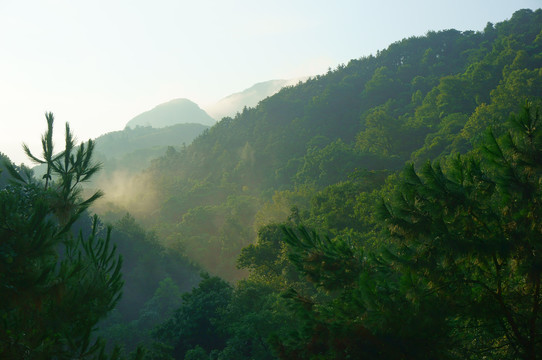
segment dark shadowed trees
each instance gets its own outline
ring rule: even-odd
[[[0,305],[0,357],[8,359],[75,358],[105,358],[103,340],[93,338],[92,333],[97,323],[114,307],[120,296],[123,283],[120,272],[122,260],[110,240],[110,231],[103,232],[95,215],[88,235],[73,232],[74,223],[85,216],[84,212],[101,193],[97,192],[85,199],[81,195],[80,183],[89,179],[100,167],[92,161],[93,145],[91,141],[76,148],[68,125],[66,125],[66,146],[64,152],[54,156],[52,141],[53,114],[46,114],[48,129],[42,139],[44,158],[39,160],[25,147],[30,158],[47,165],[47,171],[44,183],[37,182],[28,174],[22,175],[10,164],[5,164],[13,179],[13,183],[0,191],[0,290],[2,294]]]

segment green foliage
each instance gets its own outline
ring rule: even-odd
[[[328,290],[347,287],[359,276],[362,253],[358,253],[354,250],[354,246],[350,243],[349,239],[337,238],[332,241],[326,237],[321,237],[314,232],[310,232],[305,228],[301,226],[295,231],[286,227],[282,228],[286,235],[284,241],[293,247],[289,257],[293,264],[307,277],[309,281]]]
[[[133,129],[128,127],[121,131],[111,132],[101,136],[96,139],[96,147],[97,157],[104,157],[104,173],[101,177],[108,177],[114,170],[119,171],[119,170],[135,172],[140,171],[146,168],[150,165],[152,159],[164,156],[169,145],[180,149],[183,144],[189,144],[208,127],[200,124],[177,124],[163,128],[142,127],[138,126]]]
[[[283,234],[279,226],[275,225],[268,225],[259,229],[257,242],[242,249],[237,261],[237,267],[244,269],[249,269],[252,275],[267,279],[279,278],[285,275],[284,272],[287,265],[286,252],[284,244],[282,240]]]
[[[18,170],[8,157],[0,152],[0,189],[5,187],[5,186],[9,184],[9,178],[10,180],[9,172],[5,164],[6,163],[10,164],[12,168],[18,172]]]
[[[394,205],[386,207],[384,213],[392,235],[402,245],[401,256],[397,258],[398,267],[416,273],[427,290],[434,292],[449,311],[462,345],[458,350],[478,354],[486,352],[501,358],[506,357],[534,359],[540,354],[539,341],[541,315],[538,310],[542,299],[540,292],[540,266],[539,251],[541,235],[537,225],[542,212],[540,205],[540,153],[542,134],[537,126],[541,117],[530,107],[525,107],[519,116],[511,118],[509,133],[498,140],[490,132],[482,150],[481,162],[474,157],[453,159],[446,172],[438,165],[427,164],[419,175],[411,168],[407,169],[399,196]],[[469,335],[479,340],[468,343]]]
[[[39,160],[25,147],[26,152],[33,160],[45,163],[48,169],[43,186],[32,179],[22,177],[11,164],[5,164],[14,179],[14,184],[0,190],[0,287],[3,299],[0,305],[0,356],[4,358],[105,358],[103,339],[93,339],[92,332],[100,319],[104,318],[120,299],[123,282],[120,273],[122,261],[110,239],[110,229],[103,238],[100,233],[98,218],[94,217],[89,235],[74,234],[72,226],[99,195],[99,191],[85,200],[80,197],[79,183],[88,180],[98,168],[92,161],[92,141],[73,154],[73,137],[66,125],[66,146],[62,156],[53,156],[52,138],[53,114],[46,114],[48,128],[42,139],[44,158]]]
[[[464,358],[537,359],[540,353],[541,313],[542,296],[540,290],[541,267],[540,250],[542,235],[539,226],[542,210],[540,206],[542,165],[540,115],[529,103],[518,115],[511,117],[506,134],[497,139],[490,131],[483,144],[465,156],[451,157],[444,165],[427,163],[418,174],[410,164],[402,173],[391,201],[384,201],[380,207],[380,216],[387,230],[379,236],[388,236],[388,245],[383,241],[375,254],[364,252],[363,236],[352,239],[345,236],[325,237],[303,227],[285,229],[290,261],[308,281],[329,294],[303,293],[290,284],[291,290],[285,293],[301,326],[292,335],[276,337],[274,345],[280,358],[314,359],[371,358],[402,359]]]
[[[139,346],[149,346],[152,342],[152,331],[154,327],[170,318],[181,302],[181,294],[189,290],[198,283],[200,270],[185,257],[174,250],[169,250],[160,245],[155,234],[144,231],[132,216],[128,214],[115,223],[112,235],[114,242],[123,258],[123,276],[124,280],[123,297],[116,306],[111,315],[99,324],[99,335],[123,346],[125,352],[133,351]]]
[[[45,181],[45,188],[47,189],[49,181],[51,180],[51,174],[53,162],[62,156],[61,154],[54,156],[53,141],[52,139],[53,135],[53,127],[54,117],[52,113],[46,113],[47,129],[43,136],[41,142],[42,142],[43,158],[44,159],[40,159],[33,155],[27,145],[23,144],[23,148],[28,157],[33,161],[38,164],[45,165],[47,170],[43,178]],[[70,141],[66,144],[67,149],[70,145],[71,139],[67,139]],[[68,136],[68,133],[65,135]]]
[[[221,312],[231,300],[233,288],[218,277],[211,277],[204,273],[200,284],[190,292],[182,295],[182,304],[176,311],[172,318],[157,328],[155,332],[155,338],[162,343],[173,346],[173,354],[175,358],[183,359],[189,351],[199,346],[207,352],[214,350],[220,350],[225,347],[226,339],[217,323]],[[190,356],[194,355],[199,351],[192,351]]]
[[[183,301],[173,317],[158,327],[154,335],[158,342],[154,344],[154,349],[161,349],[154,352],[153,358],[172,356],[179,359],[194,357],[199,358],[228,359],[277,359],[273,339],[280,334],[288,334],[295,330],[297,326],[285,299],[281,296],[281,291],[285,286],[286,281],[292,285],[300,279],[289,264],[282,239],[282,229],[279,225],[266,227],[260,231],[258,243],[245,249],[239,259],[239,267],[250,269],[251,274],[249,279],[239,281],[236,286],[232,287],[219,278],[202,275],[202,282],[189,293],[182,295]]]
[[[360,196],[366,196],[366,192],[372,190],[371,188],[378,185],[370,183],[380,177],[385,178],[387,172],[372,172],[361,175],[359,180],[351,180],[344,182],[340,182],[329,186],[314,195],[311,202],[310,217],[308,220],[315,228],[324,229],[335,235],[344,231],[353,230],[357,232],[368,232],[370,224],[363,221],[360,212],[367,204],[360,205],[363,203]]]
[[[158,327],[155,344],[148,351],[147,358],[288,359],[428,359],[537,358],[540,348],[539,224],[540,168],[538,116],[525,110],[510,125],[504,121],[527,99],[540,95],[542,11],[520,10],[508,22],[487,25],[483,32],[449,30],[398,41],[374,56],[357,59],[264,100],[256,108],[246,108],[233,118],[225,118],[181,150],[169,149],[166,155],[154,161],[146,173],[141,198],[156,195],[156,203],[135,214],[139,222],[156,230],[156,237],[137,228],[133,219],[122,219],[126,243],[135,238],[158,239],[214,273],[231,280],[249,276],[233,286],[209,275],[181,301],[174,316]],[[130,325],[115,332],[135,333],[134,338],[142,339],[139,324],[155,324],[159,307],[166,312],[177,302],[183,279],[152,265],[156,247],[142,246],[130,256],[143,258],[125,278],[156,285],[139,299],[135,290],[128,298],[138,303],[130,313]],[[396,171],[409,160],[422,170],[416,173],[412,164],[398,176]],[[493,135],[483,135],[489,126]]]
[[[145,177],[144,188],[155,191],[156,206],[135,215],[146,225],[154,227],[161,237],[186,249],[194,259],[214,273],[224,274],[229,279],[238,279],[235,269],[235,260],[240,248],[256,241],[256,231],[248,231],[260,210],[264,209],[276,191],[295,191],[309,187],[317,191],[349,179],[349,175],[360,171],[399,170],[409,159],[420,165],[430,159],[438,159],[452,152],[465,153],[481,142],[481,135],[487,126],[494,126],[497,134],[504,133],[505,121],[518,104],[540,93],[541,45],[541,11],[518,11],[509,21],[489,26],[482,32],[449,30],[401,40],[372,56],[357,59],[292,87],[286,88],[259,103],[256,108],[247,108],[232,118],[224,118],[185,148],[154,161]],[[247,196],[253,197],[245,216],[235,215],[227,203]],[[204,253],[213,253],[220,260],[209,262]],[[206,220],[193,221],[196,214],[206,216]],[[160,217],[146,217],[147,211],[158,213]]]
[[[251,243],[254,235],[252,224],[254,220],[255,210],[259,204],[256,198],[245,195],[231,196],[223,204],[195,207],[186,212],[177,226],[176,231],[173,235],[175,237],[174,244],[181,248],[186,255],[213,273],[218,274],[227,279],[238,279],[244,275],[232,269],[235,262],[235,258],[243,248]],[[217,258],[222,260],[217,262]]]
[[[185,360],[205,360],[209,359],[209,357],[205,350],[200,346],[198,344],[195,348],[187,351],[185,356],[184,357]]]
[[[427,135],[424,146],[420,149],[412,153],[412,160],[417,164],[421,164],[430,158],[436,158],[443,154],[448,154],[455,151],[466,152],[468,148],[463,139],[458,138],[457,135],[463,128],[469,119],[465,114],[459,113],[453,113],[443,118],[439,125],[439,129],[437,132]]]

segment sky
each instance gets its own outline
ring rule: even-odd
[[[406,1],[402,0],[278,0],[270,1],[248,0],[155,0],[151,1],[129,0],[0,0],[0,151],[10,157],[13,162],[30,165],[22,151],[22,142],[28,144],[34,153],[41,154],[40,138],[46,127],[45,112],[53,112],[55,116],[55,145],[61,150],[64,123],[68,121],[78,140],[85,141],[111,131],[121,130],[129,120],[161,103],[177,98],[188,98],[204,108],[233,93],[239,92],[259,82],[275,79],[287,79],[321,74],[351,60],[371,55],[404,38],[424,35],[429,31],[449,29],[482,31],[487,22],[497,23],[509,19],[515,11],[524,8],[536,9],[542,7],[542,0],[445,1],[425,0]]]

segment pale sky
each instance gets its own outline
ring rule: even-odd
[[[515,10],[526,8],[534,9],[542,7],[542,0],[445,1],[425,0],[408,1],[404,0],[277,0],[269,1],[249,0],[176,0],[92,0],[0,0],[0,150],[16,163],[27,162],[20,145],[26,142],[36,154],[40,153],[40,137],[46,126],[44,114],[48,110],[55,114],[56,146],[61,150],[64,124],[68,120],[78,139],[86,140],[108,132],[122,129],[131,118],[173,98],[187,98],[204,107],[226,96],[243,90],[258,82],[320,74],[352,59],[370,55],[403,38],[424,35],[428,31],[449,29],[482,31],[487,22],[496,23],[510,18]]]

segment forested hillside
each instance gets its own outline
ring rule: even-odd
[[[294,87],[287,88],[233,118],[225,118],[185,149],[155,161],[149,170],[161,203],[146,221],[163,236],[216,275],[232,280],[246,275],[232,272],[233,264],[249,274],[232,286],[218,277],[206,276],[195,290],[186,295],[173,317],[155,330],[156,345],[148,353],[149,358],[172,357],[178,359],[539,359],[542,352],[541,278],[542,230],[541,183],[542,166],[540,117],[542,86],[542,11],[517,11],[509,21],[487,26],[483,32],[442,31],[398,42],[374,56],[359,59]]]
[[[293,205],[297,206],[302,214],[318,211],[310,202],[320,201],[319,207],[332,206],[325,197],[332,191],[356,194],[361,188],[368,191],[381,185],[385,175],[401,169],[407,160],[419,165],[455,152],[465,153],[479,143],[485,128],[492,125],[499,134],[505,131],[504,121],[528,98],[540,96],[542,87],[540,64],[541,58],[540,11],[521,10],[508,21],[494,25],[490,24],[481,32],[448,30],[402,40],[374,55],[355,60],[296,86],[285,88],[275,95],[262,101],[254,108],[248,108],[234,118],[225,118],[181,152],[172,152],[153,163],[146,175],[151,178],[157,205],[141,216],[168,242],[185,248],[186,253],[212,272],[233,280],[243,275],[234,273],[235,260],[241,248],[254,242],[258,227],[274,221],[285,221]],[[347,227],[325,226],[326,231],[346,231]],[[329,209],[322,208],[322,217],[330,216]]]
[[[190,143],[205,130],[208,126],[197,123],[184,123],[158,128],[146,126],[127,127],[123,130],[106,133],[94,139],[96,146],[95,156],[103,165],[97,181],[103,183],[111,180],[115,173],[122,173],[134,175],[150,166],[151,160],[166,154],[168,148],[174,145],[180,148]],[[33,168],[34,172],[39,176],[45,172],[44,165]]]
[[[175,147],[180,150],[205,131],[209,126],[194,123],[172,125],[161,128],[155,128],[148,126],[138,126],[134,128],[127,127],[123,130],[107,133],[95,139],[96,147],[95,158],[102,163],[102,168],[89,186],[102,189],[106,194],[104,200],[97,203],[94,210],[104,214],[110,209],[115,209],[126,204],[128,199],[136,197],[138,192],[145,191],[145,184],[141,184],[141,179],[137,184],[134,180],[142,171],[150,166],[151,161],[171,151],[175,151]],[[124,215],[122,211],[112,217],[116,220],[120,219]],[[136,209],[145,208],[147,204],[139,203]]]
[[[113,225],[105,225],[96,215],[92,216],[87,209],[103,196],[102,190],[91,192],[81,185],[91,180],[101,168],[94,155],[95,143],[91,140],[76,147],[74,137],[66,123],[66,143],[63,151],[55,150],[53,142],[53,114],[47,113],[47,129],[43,137],[43,157],[36,156],[25,147],[30,158],[43,166],[43,176],[36,178],[30,169],[14,165],[7,156],[0,153],[0,287],[3,301],[0,307],[0,358],[12,359],[57,358],[107,359],[106,350],[112,351],[111,359],[119,359],[121,347],[128,352],[143,344],[150,344],[153,327],[169,318],[180,301],[182,293],[188,291],[199,282],[200,268],[177,251],[165,249],[158,241],[155,235],[142,229],[131,215],[125,214]],[[148,134],[150,129],[136,129],[131,131]],[[100,332],[95,333],[99,324]]]
[[[104,215],[111,209],[115,210],[122,206],[131,198],[136,197],[138,192],[144,191],[145,185],[135,181],[139,173],[150,166],[152,160],[172,151],[179,150],[191,142],[210,127],[197,123],[182,123],[159,128],[148,126],[127,127],[119,131],[110,132],[100,136],[94,140],[95,145],[94,158],[101,163],[101,169],[91,181],[86,183],[86,187],[92,189],[98,188],[103,190],[106,195],[103,199],[94,204],[94,210]],[[35,176],[41,178],[46,170],[46,166],[42,164],[33,168]],[[119,211],[107,220],[114,221],[118,220],[124,216],[125,211]],[[137,209],[146,207],[146,203],[138,203]]]
[[[471,359],[542,359],[542,9],[517,11],[508,21],[487,25],[482,32],[447,30],[401,40],[376,54],[354,60],[297,85],[286,88],[231,118],[224,118],[186,146],[171,147],[133,180],[135,195],[108,208],[107,219],[115,219],[111,232],[96,218],[87,217],[86,212],[102,192],[84,193],[78,185],[100,168],[90,159],[95,147],[92,141],[77,149],[66,135],[66,150],[56,159],[52,148],[52,113],[43,140],[46,175],[41,181],[19,174],[13,165],[4,165],[16,182],[0,190],[0,270],[0,285],[7,301],[0,304],[0,355],[44,358],[229,359]],[[110,347],[92,333],[95,327],[99,336],[110,340]]]
[[[159,128],[148,126],[139,126],[132,128],[128,127],[124,130],[107,133],[95,139],[97,150],[103,156],[112,159],[120,160],[128,154],[138,151],[149,150],[162,151],[164,155],[167,146],[189,144],[209,126],[198,123],[187,123],[185,124],[176,124],[165,127]],[[130,163],[125,166],[128,168],[138,165]]]

